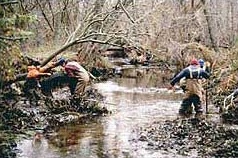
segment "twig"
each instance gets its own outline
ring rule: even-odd
[[[46,21],[52,32],[54,32],[54,28],[51,26],[50,22],[45,13],[42,7],[42,6],[38,0],[36,1],[39,6],[43,16]]]
[[[17,1],[9,1],[7,2],[0,2],[0,5],[4,5],[15,4],[19,2]]]
[[[19,40],[28,39],[28,37],[10,37],[4,36],[0,36],[0,39],[6,40],[15,41]]]
[[[132,23],[135,23],[134,19],[132,18],[123,5],[121,0],[119,0],[119,3],[122,9],[125,13],[126,15]]]

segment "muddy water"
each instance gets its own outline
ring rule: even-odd
[[[126,157],[131,158],[137,158],[160,157],[164,154],[168,156],[168,153],[163,153],[160,151],[153,151],[153,153],[141,149],[142,144],[138,144],[132,143],[133,135],[133,130],[148,124],[154,121],[160,121],[170,119],[176,119],[179,106],[181,99],[181,92],[175,93],[171,93],[166,88],[162,88],[166,85],[159,85],[157,80],[149,79],[148,77],[132,78],[119,78],[93,85],[105,96],[105,101],[101,103],[101,106],[105,106],[113,112],[109,115],[93,120],[88,120],[86,123],[70,126],[61,127],[56,133],[52,133],[49,140],[43,137],[45,136],[41,136],[41,141],[38,143],[34,143],[32,138],[23,139],[18,145],[18,149],[22,152],[17,157],[23,158],[27,157],[52,158],[113,158],[122,158]]]

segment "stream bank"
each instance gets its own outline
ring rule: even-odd
[[[19,137],[14,140],[12,149],[17,150],[9,150],[16,155],[12,157],[46,157],[68,158],[75,157],[94,157],[98,158],[107,157],[113,157],[117,158],[124,157],[131,157],[135,158],[140,157],[198,157],[203,156],[208,157],[217,156],[221,156],[220,152],[226,153],[222,156],[232,156],[236,155],[236,149],[231,147],[236,143],[236,129],[229,128],[221,123],[219,115],[213,113],[209,117],[197,118],[179,118],[177,114],[183,94],[181,89],[173,93],[167,90],[168,84],[167,80],[169,75],[162,70],[155,67],[150,68],[146,67],[128,66],[122,70],[122,76],[118,76],[95,84],[88,95],[92,98],[88,100],[95,104],[95,98],[98,98],[100,107],[104,107],[110,111],[110,113],[96,117],[89,117],[81,114],[78,121],[79,116],[74,113],[63,113],[70,117],[63,117],[66,115],[53,115],[50,125],[46,123],[44,117],[34,121],[39,126],[32,126],[30,131],[20,131],[15,134]],[[62,89],[53,93],[55,101],[48,100],[45,102],[34,102],[26,104],[28,108],[33,110],[33,113],[41,116],[48,116],[46,112],[35,112],[48,104],[51,108],[55,114],[63,109],[71,109],[66,106],[61,107],[60,105],[68,105],[66,100],[56,101],[68,97],[67,89]],[[10,127],[23,127],[28,124],[27,119],[32,115],[24,115],[25,121],[20,121],[18,125]],[[227,144],[227,146],[215,149],[215,147],[221,146],[220,141]],[[5,157],[11,157],[9,153]],[[215,136],[210,138],[210,134]]]

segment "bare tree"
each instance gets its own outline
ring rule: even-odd
[[[149,1],[143,0],[119,0],[115,1],[107,0],[96,0],[84,1],[78,0],[48,1],[45,0],[33,2],[29,0],[24,2],[24,8],[28,10],[30,9],[37,14],[40,19],[36,26],[38,37],[40,37],[48,43],[56,43],[64,46],[74,41],[85,40],[94,40],[105,41],[116,44],[123,44],[132,45],[139,48],[149,49],[160,57],[161,50],[166,50],[171,53],[176,48],[180,54],[184,44],[194,43],[195,42],[213,48],[217,53],[221,47],[234,47],[237,36],[238,27],[236,18],[238,11],[236,0],[230,0],[226,1],[222,0],[194,0],[190,1],[182,0],[153,0]],[[96,47],[85,44],[81,44],[76,47],[84,47],[87,52]],[[105,48],[106,45],[100,45],[101,48]],[[177,43],[175,47],[174,43]]]

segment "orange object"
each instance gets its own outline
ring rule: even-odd
[[[40,72],[46,70],[44,68],[42,69],[38,67],[32,66],[28,66],[28,71],[27,78],[36,78],[40,76],[50,76],[51,74],[52,73],[48,73]]]
[[[27,78],[37,78],[40,74],[40,73],[35,66],[28,66],[28,71]]]

